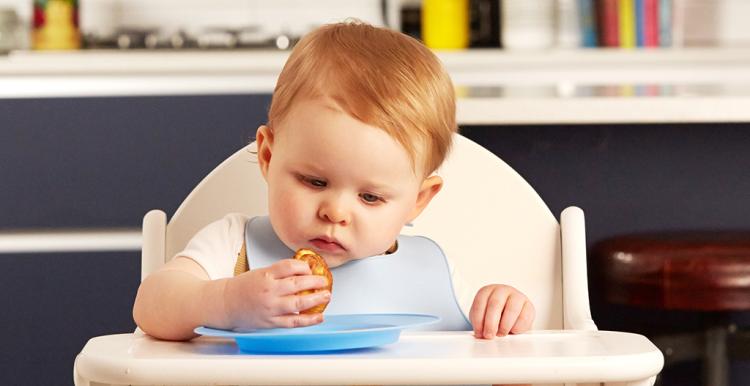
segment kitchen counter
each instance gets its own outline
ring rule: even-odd
[[[497,50],[481,50],[437,52],[456,84],[458,99],[458,119],[460,124],[656,123],[687,122],[749,122],[750,115],[750,49],[715,49],[625,50],[608,49],[513,52]],[[92,51],[73,52],[15,52],[0,58],[0,98],[41,98],[119,96],[270,94],[288,53],[284,51]]]

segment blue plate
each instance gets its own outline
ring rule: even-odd
[[[344,315],[325,315],[323,323],[312,326],[296,328],[283,328],[265,329],[248,332],[240,332],[202,327],[195,328],[194,332],[201,335],[235,339],[241,351],[251,353],[261,353],[276,354],[322,352],[373,347],[396,342],[399,338],[402,329],[435,323],[441,320],[437,316],[418,314],[346,314]]]

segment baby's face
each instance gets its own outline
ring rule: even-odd
[[[324,99],[307,99],[296,104],[281,125],[275,129],[271,156],[266,175],[269,189],[269,214],[274,229],[281,240],[291,249],[306,248],[313,249],[325,258],[329,265],[336,266],[350,260],[380,254],[390,247],[405,224],[412,219],[423,176],[415,174],[408,152],[395,140],[382,130],[358,121],[341,110],[331,101]]]

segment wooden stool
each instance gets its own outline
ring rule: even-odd
[[[651,233],[625,235],[611,238],[596,243],[592,250],[592,284],[604,301],[609,303],[663,310],[696,311],[717,313],[750,310],[750,232],[718,232],[692,231],[688,232]],[[715,386],[728,386],[727,332],[734,332],[730,326],[716,323],[708,328],[702,341],[703,345],[705,384]],[[665,352],[665,367],[669,361],[670,351],[680,351],[677,357],[684,358],[691,357],[687,351],[701,350],[700,344],[695,344],[697,337],[689,334],[674,334],[653,337],[653,341]]]

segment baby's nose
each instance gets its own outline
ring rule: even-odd
[[[350,223],[350,213],[342,199],[332,199],[327,201],[320,207],[319,216],[326,221],[342,225],[346,225]]]

